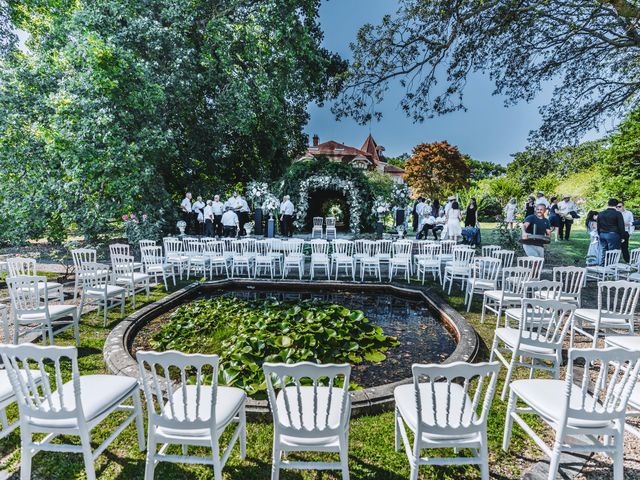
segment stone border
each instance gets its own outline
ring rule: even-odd
[[[134,338],[138,331],[151,320],[164,313],[207,291],[222,288],[254,287],[268,289],[275,287],[294,290],[302,288],[321,291],[339,288],[348,288],[381,293],[394,293],[400,296],[410,296],[426,302],[457,340],[457,348],[443,363],[450,363],[458,361],[472,362],[476,358],[479,348],[479,338],[474,328],[433,289],[419,289],[391,284],[384,285],[326,281],[303,282],[254,280],[246,279],[229,279],[191,284],[139,310],[119,323],[110,333],[105,343],[103,354],[108,368],[115,374],[139,378],[140,374],[137,363],[131,352]],[[392,409],[394,404],[393,391],[396,386],[413,382],[411,377],[400,381],[353,392],[352,404],[353,414],[372,413]],[[250,415],[263,416],[269,413],[268,401],[248,399],[247,410]]]

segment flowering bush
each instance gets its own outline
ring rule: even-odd
[[[269,193],[268,183],[264,182],[252,181],[247,184],[246,189],[246,195],[248,200],[254,205],[261,205]]]
[[[161,233],[164,221],[162,220],[163,216],[162,210],[158,212],[159,216],[159,220],[153,220],[145,213],[139,216],[133,213],[122,215],[122,219],[124,222],[124,228],[126,236],[130,245],[137,250],[139,247],[139,241],[143,239],[159,241],[161,238]]]
[[[390,208],[390,206],[388,202],[382,197],[377,197],[374,202],[372,208],[372,213],[380,215],[381,214],[385,214],[389,212]]]
[[[408,186],[404,184],[395,187],[392,191],[391,197],[393,206],[398,207],[404,208],[408,204],[410,199]]]
[[[263,211],[270,212],[274,212],[279,208],[280,204],[280,203],[278,199],[274,194],[268,193],[264,199],[264,200],[261,207],[262,207]]]

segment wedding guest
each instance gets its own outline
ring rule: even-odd
[[[281,231],[282,235],[288,237],[292,237],[293,231],[293,222],[294,206],[290,199],[290,195],[285,195],[280,206],[280,211]]]
[[[630,259],[629,244],[630,239],[630,235],[634,232],[634,218],[633,213],[625,209],[624,202],[620,201],[617,205],[618,211],[622,214],[624,222],[624,228],[625,230],[622,235],[621,245],[622,255],[625,262],[629,263]]]
[[[444,207],[444,211],[445,217],[449,211],[452,207],[453,202],[457,199],[456,198],[455,196],[450,196],[447,198],[447,202],[446,202]]]
[[[224,204],[220,200],[220,195],[215,195],[212,203],[213,219],[213,227],[215,236],[218,237],[222,236],[223,234],[222,222],[221,222],[224,211]]]
[[[624,219],[620,211],[617,210],[618,201],[614,198],[610,198],[608,202],[608,208],[599,213],[597,217],[597,224],[598,232],[602,253],[602,257],[601,264],[603,264],[606,252],[612,250],[616,250],[621,248],[621,241],[625,231],[624,224]]]
[[[597,222],[598,212],[593,210],[588,212],[585,224],[588,233],[590,237],[590,242],[587,254],[587,265],[600,265],[602,256],[602,252],[598,232]]]
[[[239,231],[241,236],[245,236],[246,234],[245,228],[245,224],[250,221],[250,209],[246,200],[243,196],[240,196],[240,207],[238,215],[239,219]]]
[[[550,200],[549,215],[549,221],[552,228],[554,235],[554,241],[558,242],[558,232],[560,227],[561,221],[560,217],[558,213],[558,204],[557,197],[553,196]]]
[[[507,204],[504,209],[504,221],[511,230],[514,226],[515,218],[517,211],[517,203],[516,198],[512,197]]]
[[[477,221],[477,204],[476,199],[472,197],[470,200],[466,210],[465,215],[464,223],[465,227],[476,227],[478,222]]]
[[[526,203],[525,204],[525,218],[535,214],[535,206],[536,206],[534,197],[533,196],[529,196]]]
[[[414,203],[412,211],[412,224],[413,230],[414,232],[418,232],[419,222],[418,206],[426,200],[422,197],[419,197]]]
[[[538,192],[537,193],[537,199],[535,200],[535,204],[536,206],[541,204],[545,206],[546,209],[550,208],[549,207],[549,203],[544,194],[544,192],[540,191]]]
[[[238,216],[233,210],[231,206],[225,207],[225,212],[222,217],[221,222],[223,226],[223,233],[225,237],[236,237],[238,232],[239,222]]]
[[[535,214],[526,217],[522,225],[522,232],[523,248],[527,256],[541,257],[544,258],[544,244],[549,242],[541,237],[547,237],[550,241],[551,227],[548,219],[545,218],[546,208],[542,203],[535,206]],[[532,239],[531,235],[537,237]]]
[[[570,232],[574,219],[573,215],[576,215],[577,207],[575,203],[571,201],[569,195],[564,195],[562,201],[558,203],[558,213],[560,218],[559,235],[560,240],[569,240]]]
[[[191,204],[192,194],[188,191],[185,196],[180,205],[181,211],[182,220],[186,223],[186,227],[185,231],[188,233],[193,233],[192,230],[193,225],[192,222],[192,202]]]
[[[446,234],[446,238],[456,240],[460,236],[462,232],[461,222],[461,213],[459,205],[457,201],[453,200],[451,203],[450,208],[445,214],[446,220],[445,228]]]
[[[214,237],[214,224],[213,202],[212,200],[207,200],[206,205],[203,210],[204,224],[204,235],[207,237]]]
[[[197,231],[198,234],[202,235],[204,231],[204,209],[206,205],[203,201],[202,197],[198,195],[197,200],[193,205],[192,210],[196,221],[198,226]]]

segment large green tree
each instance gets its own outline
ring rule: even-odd
[[[382,114],[374,109],[385,96],[391,82],[399,81],[406,90],[400,106],[415,121],[465,108],[463,96],[470,75],[478,73],[488,74],[495,83],[495,92],[504,95],[508,104],[534,99],[548,81],[555,84],[553,96],[542,108],[543,122],[537,136],[546,141],[562,144],[567,140],[572,143],[582,134],[610,118],[632,110],[639,105],[640,71],[637,52],[640,47],[640,4],[635,0],[401,0],[396,14],[385,16],[378,25],[366,24],[358,33],[346,89],[334,110],[339,117],[349,115],[364,123]]]
[[[38,236],[76,225],[83,234],[91,237],[109,231],[109,223],[120,214],[138,210],[162,216],[188,188],[206,195],[235,182],[256,178],[274,178],[285,170],[293,153],[300,151],[307,142],[302,130],[308,118],[305,108],[310,100],[322,101],[334,89],[336,75],[345,67],[341,59],[321,47],[322,35],[318,22],[319,0],[230,0],[181,2],[176,0],[106,0],[98,2],[63,0],[9,1],[6,13],[15,27],[29,33],[26,49],[19,50],[7,43],[0,70],[0,166],[4,174],[0,181],[0,218],[10,226],[4,238]]]

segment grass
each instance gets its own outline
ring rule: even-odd
[[[409,478],[409,467],[405,452],[394,452],[394,437],[393,412],[370,416],[363,416],[352,419],[350,427],[350,447],[349,452],[351,477],[355,480],[397,480]],[[502,452],[501,446],[506,404],[498,398],[503,384],[500,380],[489,418],[489,446],[492,477],[505,478],[520,478],[523,468],[542,458],[542,454],[518,427],[514,428],[511,448],[508,453]],[[247,460],[240,461],[236,447],[224,472],[225,479],[262,480],[270,478],[272,427],[267,423],[249,422],[248,427],[248,443]],[[120,479],[143,478],[145,460],[144,453],[138,452],[134,426],[130,426],[96,461],[96,470],[100,479]],[[101,352],[108,332],[120,321],[118,308],[110,312],[108,328],[102,328],[102,318],[93,313],[84,315],[81,322],[81,347],[79,351],[79,363],[82,374],[107,373]],[[67,479],[84,478],[82,455],[41,452],[36,455],[33,462],[33,479]],[[571,242],[552,243],[549,248],[550,264],[581,264],[587,251],[588,237],[584,229],[576,229]],[[455,289],[454,294],[446,299],[468,319],[477,330],[481,339],[480,359],[487,359],[493,335],[493,320],[480,325],[480,302],[475,301],[471,312],[466,313],[459,290]],[[161,463],[156,469],[156,479],[209,479],[213,477],[210,467]],[[478,478],[480,472],[474,467],[421,467],[419,479],[467,479]],[[15,473],[19,467],[19,431],[0,441],[0,467]],[[306,479],[340,479],[339,474],[331,472],[284,472],[280,475],[283,480]],[[107,437],[116,425],[119,418],[117,413],[98,427],[93,434],[94,447]],[[55,338],[58,344],[74,344],[71,335],[68,331]],[[150,301],[158,300],[165,295],[163,288],[153,288]],[[491,243],[492,231],[484,229],[482,233],[485,245]],[[14,405],[10,410],[10,416],[15,418],[17,410]],[[144,296],[139,296],[137,305],[144,306]],[[536,430],[545,431],[540,424],[536,424]],[[128,302],[127,315],[133,311]],[[636,240],[631,247],[639,246]]]

